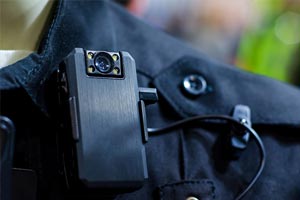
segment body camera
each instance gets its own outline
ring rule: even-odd
[[[143,117],[144,103],[141,104],[136,72],[135,61],[127,52],[115,52],[93,51],[84,50],[80,48],[76,48],[62,63],[59,68],[59,84],[63,94],[60,97],[62,102],[66,100],[68,106],[67,111],[68,119],[64,122],[71,131],[72,142],[73,146],[72,152],[68,149],[69,160],[73,160],[74,164],[68,164],[64,160],[67,170],[71,168],[73,169],[66,173],[74,177],[77,174],[80,181],[89,188],[116,189],[114,188],[129,189],[141,187],[148,175],[147,170],[145,150],[144,146],[146,130],[143,123]]]

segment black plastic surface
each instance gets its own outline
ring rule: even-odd
[[[0,116],[0,199],[3,200],[10,200],[11,196],[11,180],[12,164],[13,158],[14,140],[15,130],[13,122],[8,118],[3,116]]]
[[[231,155],[232,153],[231,157],[235,160],[240,158],[242,152],[247,148],[250,138],[250,133],[233,125],[232,127],[230,139]],[[233,115],[232,113],[233,118],[250,127],[251,127],[251,111],[249,107],[244,105],[236,105],[233,110]]]

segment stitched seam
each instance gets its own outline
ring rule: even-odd
[[[179,113],[183,113],[183,116],[191,116],[196,114],[187,110],[193,110],[194,108],[188,104],[185,104],[185,106],[182,105],[176,101],[172,99],[178,98],[174,93],[168,92],[167,87],[162,84],[160,84],[160,80],[171,75],[174,70],[176,74],[178,74],[177,70],[179,70],[178,68],[182,66],[183,65],[191,65],[192,60],[195,60],[195,58],[184,57],[176,64],[172,64],[175,66],[173,67],[167,71],[168,70],[164,70],[163,74],[157,76],[156,78],[158,78],[156,82],[158,87],[159,87],[164,90],[159,92],[161,92],[161,93],[164,97]],[[277,123],[270,119],[265,119],[260,113],[256,113],[257,116],[260,122],[261,123],[272,124]],[[211,113],[211,114],[216,113],[225,113],[227,109],[211,109],[207,110],[207,109],[205,110]],[[194,62],[198,62],[197,60]],[[187,109],[184,108],[188,107],[187,108]],[[281,123],[279,123],[279,124],[283,124]]]
[[[211,193],[213,199],[217,198],[216,197],[215,190],[216,189],[212,181],[208,180],[203,180],[199,181],[185,181],[174,183],[167,184],[162,186],[158,187],[160,192],[160,199],[163,200],[164,198],[164,192],[162,190],[167,187],[175,187],[181,185],[185,185],[189,184],[194,185],[201,184],[205,183],[204,184],[210,185]]]
[[[180,168],[182,179],[186,179],[186,173],[185,158],[185,151],[186,151],[185,149],[184,138],[183,138],[185,134],[183,129],[180,129],[180,135],[179,133],[180,143],[180,153],[179,151],[180,157],[179,155],[180,159]]]
[[[194,180],[196,181],[190,180],[192,181],[184,181],[173,183],[166,184],[162,186],[159,186],[160,189],[163,189],[167,187],[172,187],[181,185],[190,184],[202,184],[200,183],[208,184],[212,186],[213,186],[213,182],[209,180],[202,180],[198,181]]]
[[[182,106],[175,101],[171,100],[174,98],[178,98],[172,93],[167,92],[166,87],[165,88],[163,84],[160,84],[160,80],[166,77],[167,77],[174,72],[174,70],[177,75],[179,73],[177,72],[176,71],[180,70],[178,68],[182,66],[182,65],[186,65],[190,66],[192,61],[192,60],[196,60],[197,63],[199,61],[195,59],[196,58],[184,56],[186,57],[181,58],[179,62],[170,66],[175,66],[173,67],[169,67],[165,70],[163,70],[162,74],[155,77],[156,79],[157,77],[157,85],[163,89],[164,89],[162,93],[162,90],[161,92],[166,100],[167,99],[170,104],[174,106],[176,110],[180,113],[184,113],[184,116],[190,116],[195,114],[190,112],[191,111],[186,111],[183,106]],[[224,112],[225,110],[214,109],[213,111],[212,109],[208,111],[215,113]],[[189,105],[187,105],[190,110],[192,109],[193,111],[193,107]]]
[[[196,109],[192,106],[188,104],[182,105],[174,99],[179,98],[174,93],[170,92],[168,92],[167,88],[168,87],[163,84],[160,83],[162,78],[163,79],[173,73],[177,74],[179,73],[175,71],[180,71],[179,68],[184,65],[190,66],[192,70],[193,69],[200,71],[191,66],[191,65],[192,62],[198,63],[202,60],[189,56],[184,56],[178,61],[174,63],[169,67],[161,71],[158,75],[154,77],[156,81],[154,79],[154,81],[159,89],[159,87],[163,90],[159,92],[164,96],[164,97],[174,108],[179,114],[185,117],[194,115],[196,114],[188,110],[192,110]],[[263,115],[258,112],[256,114],[258,118],[259,124],[272,124],[272,125],[276,124],[280,125],[289,124],[291,123],[287,121],[284,123],[270,119],[271,118],[267,119]],[[210,112],[210,114],[226,113],[228,111],[225,109],[206,109],[207,112]],[[235,71],[244,74],[248,74],[245,72],[240,70],[234,69],[233,70]]]
[[[56,24],[58,23],[62,8],[63,0],[60,0],[58,5],[57,5],[58,7],[54,15],[53,21],[49,29],[49,31],[46,37],[45,48],[44,46],[45,51],[43,52],[42,57],[38,60],[42,62],[40,62],[28,72],[26,77],[24,77],[23,82],[23,84],[24,82],[27,88],[28,86],[28,84],[32,78],[33,75],[42,70],[40,66],[46,62],[45,58],[47,54],[50,50],[49,51],[50,38],[53,32],[54,28],[56,28]]]

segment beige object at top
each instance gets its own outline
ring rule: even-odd
[[[31,52],[36,51],[42,35],[45,26],[53,4],[54,0],[0,0],[0,68],[8,65],[12,64],[18,60],[23,58],[30,54]]]

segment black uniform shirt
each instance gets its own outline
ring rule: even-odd
[[[136,61],[139,85],[143,87],[156,87],[160,98],[159,103],[147,107],[148,127],[161,127],[180,119],[198,115],[218,114],[231,115],[232,109],[239,104],[247,105],[251,109],[253,126],[261,136],[266,148],[267,154],[265,169],[258,181],[244,199],[300,199],[300,90],[289,85],[264,77],[244,72],[234,67],[219,63],[200,54],[179,41],[133,17],[122,8],[108,1],[66,1],[60,0],[57,4],[53,20],[40,46],[39,51],[16,63],[0,70],[1,114],[9,117],[14,121],[16,128],[16,143],[14,161],[14,167],[34,170],[37,177],[37,199],[57,199],[62,198],[59,163],[55,146],[56,140],[55,135],[57,131],[49,114],[51,110],[45,103],[53,98],[45,92],[45,84],[50,75],[66,55],[76,47],[93,50],[128,51]],[[259,163],[258,147],[251,141],[239,160],[228,162],[216,155],[220,136],[228,133],[229,129],[224,122],[215,122],[197,127],[179,128],[162,135],[150,137],[146,147],[149,178],[144,187],[134,192],[118,195],[116,199],[176,199],[181,200],[193,197],[200,199],[232,199],[245,188],[254,175]],[[190,92],[182,86],[183,80],[191,75],[202,76],[207,85],[205,92],[194,96],[186,95]],[[27,182],[22,189],[34,186]]]

